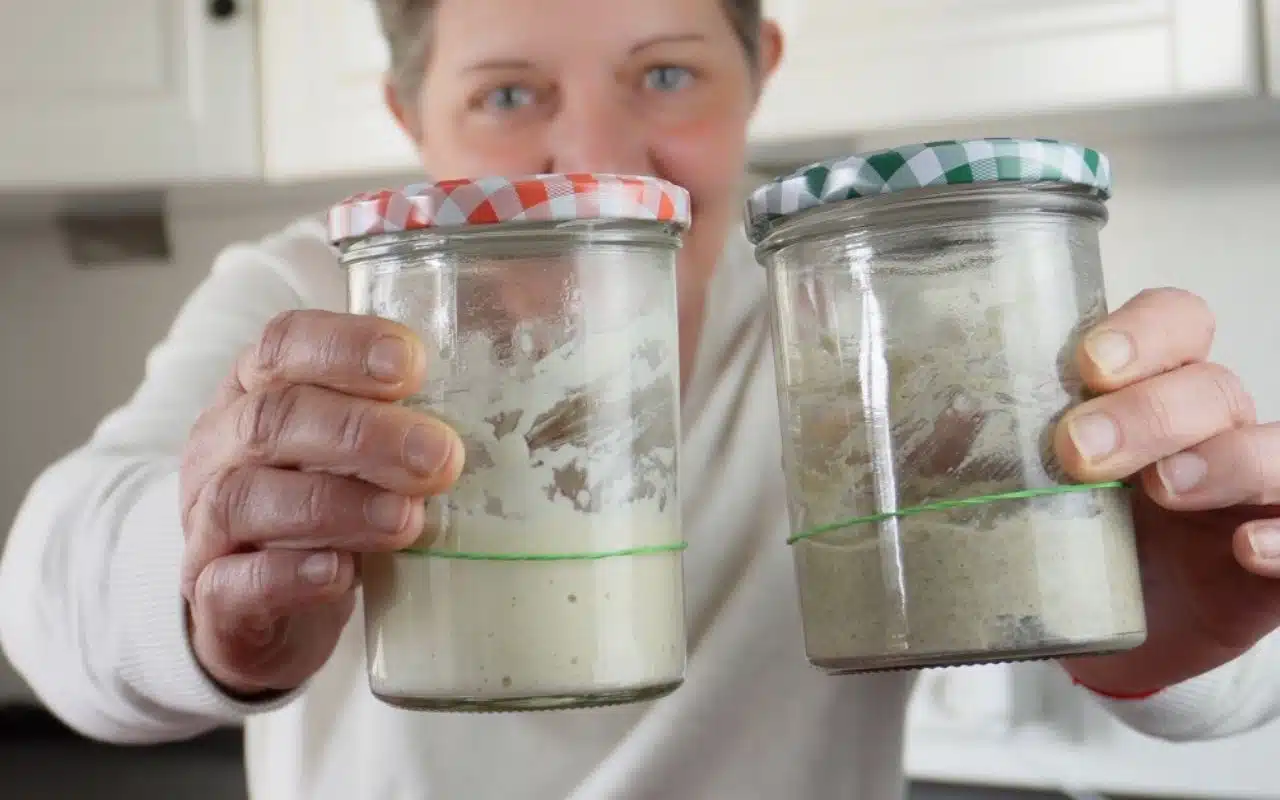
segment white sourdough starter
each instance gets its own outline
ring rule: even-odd
[[[606,322],[613,328],[572,336],[550,325],[551,336],[519,330],[513,342],[494,342],[479,334],[459,343],[459,353],[432,368],[432,388],[414,404],[448,421],[467,443],[467,466],[453,493],[428,504],[428,528],[420,547],[471,553],[591,553],[681,542],[676,464],[679,432],[674,314],[660,313]],[[369,673],[372,690],[386,700],[411,706],[503,710],[616,702],[664,694],[682,681],[686,655],[681,553],[668,552],[587,560],[533,561],[455,560],[408,553],[364,557],[362,575],[367,616]],[[455,373],[437,381],[441,369]]]
[[[845,339],[818,334],[813,322],[803,323],[786,355],[791,385],[784,386],[793,520],[795,531],[912,506],[1050,486],[1066,481],[1052,455],[1052,429],[1063,412],[1082,398],[1073,360],[1080,329],[1103,313],[1101,287],[1075,288],[1070,263],[1045,261],[1065,254],[1060,243],[1014,238],[999,249],[1000,264],[991,265],[995,248],[935,249],[912,274],[886,277],[857,312],[845,315]],[[835,671],[925,666],[1049,656],[1132,647],[1145,638],[1145,622],[1128,497],[1123,489],[1106,489],[923,513],[859,524],[794,544],[808,656],[816,665]]]

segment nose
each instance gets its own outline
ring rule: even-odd
[[[562,105],[554,123],[547,132],[551,171],[564,173],[581,172],[651,175],[654,169],[643,121],[622,97],[602,88],[580,91]]]

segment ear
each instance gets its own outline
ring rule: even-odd
[[[784,50],[784,35],[778,23],[771,19],[762,19],[760,26],[758,52],[760,76],[760,80],[762,87],[770,79],[776,71],[782,59]]]
[[[407,108],[401,101],[399,94],[390,79],[386,79],[383,83],[384,102],[390,112],[396,120],[401,130],[409,137],[416,147],[420,148],[421,141],[419,121],[411,108]]]

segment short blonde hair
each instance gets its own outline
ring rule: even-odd
[[[375,0],[380,23],[390,51],[390,81],[401,103],[411,106],[417,102],[425,69],[431,17],[439,0]],[[762,15],[761,0],[722,0],[727,15],[753,67],[758,61],[759,29]]]

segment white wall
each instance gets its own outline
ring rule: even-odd
[[[352,187],[327,186],[305,191],[253,197],[250,211],[235,208],[236,198],[207,193],[179,199],[170,221],[175,253],[173,263],[84,273],[69,266],[48,226],[28,224],[0,232],[0,413],[0,438],[6,457],[0,461],[0,529],[6,529],[28,483],[43,466],[81,441],[104,412],[126,399],[140,376],[145,352],[163,332],[186,293],[201,279],[218,249],[234,239],[259,236],[299,214],[313,212]],[[1280,132],[1211,139],[1174,140],[1141,144],[1100,142],[1116,162],[1117,192],[1103,244],[1115,304],[1147,285],[1178,285],[1204,294],[1219,315],[1219,343],[1214,357],[1237,369],[1255,391],[1261,416],[1280,417],[1280,375],[1274,355],[1280,339]],[[0,664],[0,699],[4,696],[6,673]]]
[[[0,443],[5,457],[0,460],[0,542],[9,528],[28,485],[45,465],[82,443],[104,413],[127,400],[143,373],[143,361],[150,347],[163,336],[185,296],[203,279],[218,251],[233,241],[259,237],[304,214],[314,214],[357,188],[349,184],[329,184],[299,189],[265,191],[219,190],[178,193],[172,200],[168,222],[174,258],[167,263],[146,263],[86,271],[71,266],[50,219],[0,219]],[[25,689],[0,654],[0,705]],[[361,188],[384,184],[377,178]]]
[[[1218,332],[1212,357],[1238,371],[1254,394],[1262,420],[1280,420],[1280,364],[1276,357],[1280,338],[1280,130],[1268,134],[1108,148],[1115,162],[1117,193],[1110,205],[1113,216],[1103,239],[1108,288],[1116,304],[1147,286],[1170,285],[1190,289],[1206,298],[1218,317]]]

